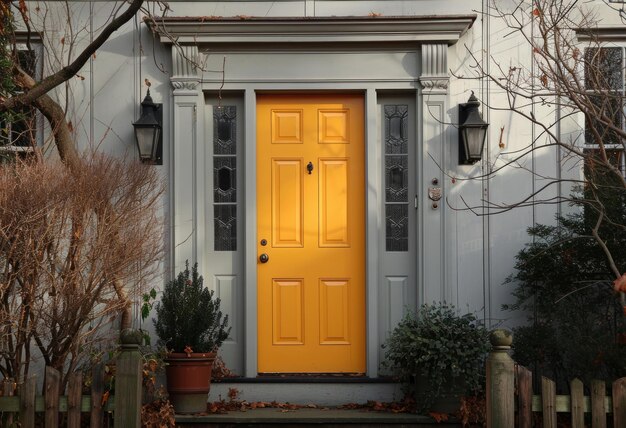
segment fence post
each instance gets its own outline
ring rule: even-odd
[[[615,381],[612,386],[612,397],[613,407],[614,425],[615,427],[626,426],[626,378],[622,378]]]
[[[141,424],[142,386],[142,358],[139,349],[142,339],[141,333],[135,330],[126,329],[120,333],[121,351],[116,364],[114,426],[118,427],[133,428],[140,428]]]
[[[35,408],[37,389],[37,380],[34,375],[26,379],[19,392],[20,402],[20,417],[21,427],[26,428],[35,428]]]
[[[90,428],[102,428],[103,424],[103,407],[102,400],[104,388],[104,367],[102,363],[99,363],[92,368],[91,402]]]
[[[508,428],[514,426],[514,362],[508,354],[512,343],[512,332],[502,329],[494,329],[490,335],[490,340],[492,349],[488,356],[486,365],[487,373],[486,397],[487,417],[487,428]]]
[[[59,400],[61,376],[60,372],[52,367],[46,365],[45,372],[44,386],[45,416],[45,427],[56,428],[59,426]]]

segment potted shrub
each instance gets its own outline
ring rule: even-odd
[[[153,320],[156,333],[168,351],[166,359],[166,376],[170,399],[177,413],[193,413],[205,411],[211,380],[211,372],[218,348],[228,336],[230,330],[227,326],[229,318],[220,311],[220,299],[214,297],[214,292],[203,287],[203,279],[198,273],[196,264],[190,269],[187,261],[185,270],[166,285],[160,302],[156,304],[157,319]]]
[[[417,313],[409,312],[400,322],[384,345],[386,349],[386,366],[392,369],[399,378],[406,394],[415,398],[418,409],[423,412],[428,410],[444,413],[452,413],[458,410],[461,396],[474,393],[482,387],[484,378],[484,359],[490,347],[487,330],[478,324],[476,319],[472,314],[458,315],[454,307],[445,304],[422,305]]]

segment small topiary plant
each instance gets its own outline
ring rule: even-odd
[[[228,316],[223,314],[220,310],[220,298],[214,298],[214,292],[203,286],[203,278],[198,274],[197,263],[190,269],[186,261],[185,270],[179,273],[176,279],[171,281],[165,286],[161,301],[156,304],[157,319],[153,319],[154,326],[157,334],[168,350],[175,352],[193,352],[204,353],[215,352],[229,335]]]
[[[488,331],[479,325],[473,314],[458,315],[454,307],[445,304],[422,305],[417,312],[409,312],[396,327],[383,347],[386,348],[386,360],[384,364],[393,370],[398,377],[406,394],[416,398],[419,409],[425,411],[436,401],[447,394],[451,388],[461,388],[460,394],[476,393],[484,385],[484,359],[489,349]]]

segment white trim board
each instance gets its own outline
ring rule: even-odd
[[[468,15],[435,15],[388,17],[326,17],[304,18],[254,18],[172,17],[146,21],[153,31],[158,32],[161,43],[172,44],[174,40],[179,44],[234,43],[249,43],[256,44],[273,43],[358,42],[362,43],[377,42],[435,42],[453,44],[471,27],[476,19],[475,13]]]

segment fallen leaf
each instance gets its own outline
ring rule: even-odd
[[[191,357],[192,352],[193,354],[193,350],[190,346],[186,346],[184,349],[184,353],[188,354],[187,355],[187,357]]]
[[[449,417],[449,415],[445,413],[431,412],[428,414],[438,423],[447,421]]]

